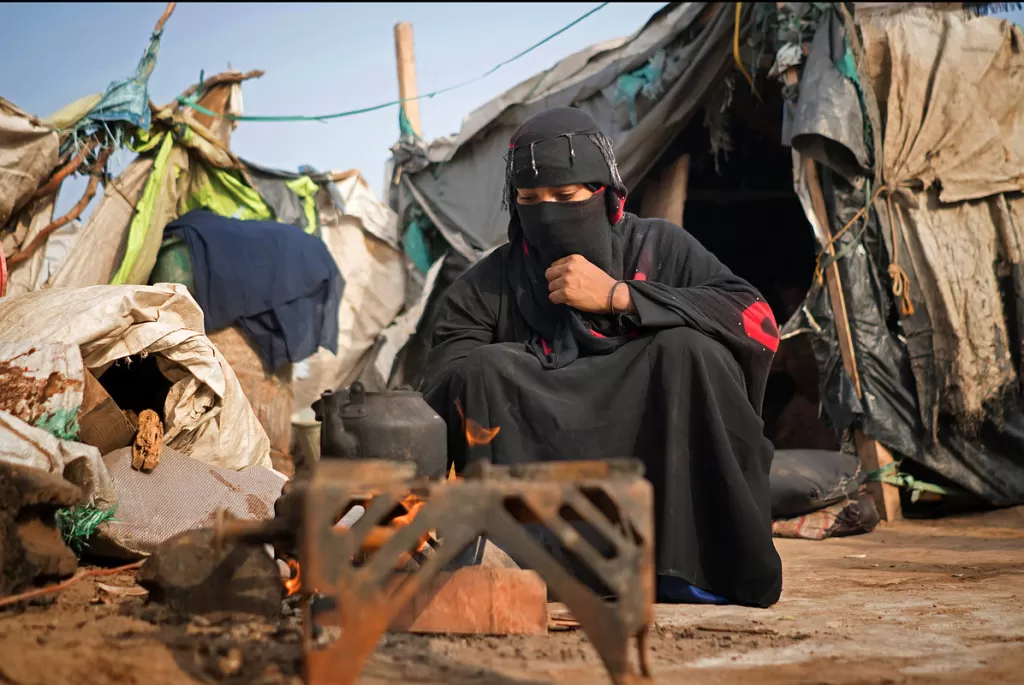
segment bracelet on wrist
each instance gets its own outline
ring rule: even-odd
[[[614,297],[617,287],[626,283],[620,280],[614,283],[610,291],[609,296],[609,301],[608,305],[609,311],[612,315],[616,315],[620,313],[615,311],[614,302]]]

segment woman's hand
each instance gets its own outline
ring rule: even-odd
[[[616,281],[601,269],[579,255],[571,255],[553,263],[544,273],[549,285],[549,300],[556,304],[564,304],[583,312],[604,314],[609,313],[609,295]],[[615,291],[614,312],[619,313],[634,311],[628,286],[620,285]]]

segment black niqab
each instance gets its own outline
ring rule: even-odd
[[[556,260],[577,253],[619,281],[622,277],[622,235],[618,229],[625,193],[613,158],[611,141],[604,136],[590,116],[575,108],[558,108],[531,117],[513,136],[508,157],[506,197],[510,211],[509,244],[520,248],[508,250],[508,273],[526,329],[519,331],[546,368],[562,368],[582,355],[609,354],[628,340],[626,328],[611,315],[584,313],[563,304],[551,304],[545,272]],[[574,184],[595,185],[601,187],[592,198],[578,202],[544,202],[520,205],[516,200],[516,190]]]

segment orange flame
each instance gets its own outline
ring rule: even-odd
[[[284,586],[287,592],[286,597],[290,597],[300,591],[301,585],[301,568],[298,562],[290,558],[285,561],[292,572],[292,577],[284,581]]]
[[[493,441],[500,432],[500,426],[489,428],[483,426],[474,420],[465,417],[460,400],[456,399],[455,404],[460,417],[463,420],[464,432],[468,446],[472,447],[486,445]]]
[[[408,525],[412,522],[419,511],[425,504],[425,500],[414,494],[410,494],[401,500],[400,504],[407,512],[393,518],[387,526],[376,526],[364,540],[360,551],[364,553],[377,550],[385,544],[401,528]],[[291,558],[284,559],[292,573],[292,577],[283,581],[287,598],[301,591],[301,567],[299,562]],[[421,553],[430,545],[428,541],[433,531],[428,531],[420,538],[416,551]],[[403,551],[398,557],[398,566],[402,567],[411,560],[411,554]]]

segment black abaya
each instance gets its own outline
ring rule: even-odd
[[[643,460],[655,491],[657,574],[679,577],[697,587],[746,605],[769,606],[781,593],[781,564],[771,539],[769,471],[774,449],[763,435],[759,408],[778,335],[770,312],[753,287],[737,277],[686,232],[668,222],[627,216],[613,228],[621,261],[614,270],[625,274],[638,314],[603,320],[580,316],[581,330],[594,331],[594,343],[569,336],[560,343],[574,348],[571,362],[552,361],[552,344],[524,321],[522,294],[536,274],[517,266],[517,249],[529,250],[514,240],[482,260],[452,285],[440,314],[422,388],[427,401],[449,424],[449,454],[460,471],[471,457],[502,463],[635,456]],[[486,427],[501,427],[493,442],[467,449],[462,428],[462,415]]]

